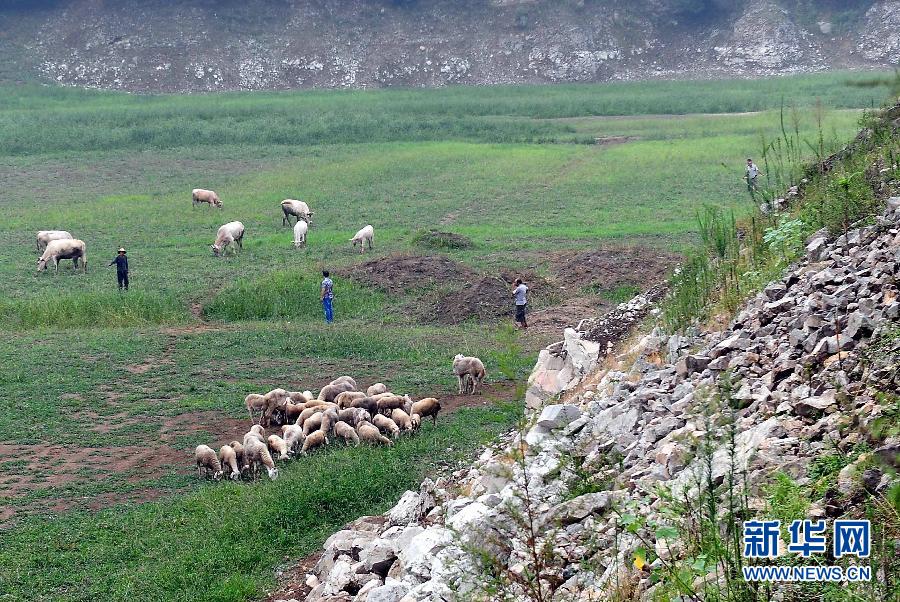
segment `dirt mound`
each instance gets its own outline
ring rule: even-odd
[[[431,229],[433,230],[421,231],[413,237],[413,242],[418,245],[433,249],[458,249],[469,248],[473,246],[472,240],[465,236],[459,234]]]
[[[497,275],[482,275],[443,295],[436,301],[430,314],[436,322],[447,324],[456,324],[470,319],[489,320],[505,316],[511,316],[513,311],[512,284],[515,278],[522,278],[529,288],[529,302],[542,299],[550,293],[552,288],[547,280],[530,271],[514,272],[510,270],[501,270]]]
[[[476,277],[472,270],[442,255],[423,256],[394,254],[357,265],[347,273],[350,278],[387,291],[400,293],[415,289],[426,288],[442,284],[452,284],[461,281],[468,281]]]
[[[660,250],[644,247],[612,247],[586,251],[566,251],[557,253],[551,260],[552,270],[555,279],[568,288],[590,288],[594,291],[610,291],[620,286],[627,285],[635,286],[642,290],[663,279],[667,274],[680,260],[679,256]]]

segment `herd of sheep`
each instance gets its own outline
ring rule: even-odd
[[[275,462],[306,454],[330,443],[329,437],[343,440],[346,444],[356,446],[363,442],[390,446],[399,435],[416,431],[424,418],[431,417],[435,425],[441,405],[438,399],[429,397],[414,401],[407,395],[395,395],[382,383],[376,383],[363,391],[358,389],[356,380],[349,376],[340,376],[322,388],[315,399],[310,391],[292,392],[277,388],[265,394],[248,394],[244,402],[253,426],[241,438],[221,446],[218,452],[204,444],[195,448],[195,461],[199,478],[205,474],[217,481],[223,477],[234,479],[255,478],[264,466],[271,481],[277,479],[278,471]],[[483,363],[478,358],[458,355],[453,360],[453,369],[458,381],[460,393],[474,394],[486,375]],[[266,435],[266,428],[280,427],[282,433]]]
[[[68,259],[73,260],[73,268],[77,270],[80,264],[85,273],[87,268],[85,241],[74,238],[70,232],[59,230],[42,230],[37,233],[36,244],[39,255],[37,272],[45,270],[48,263],[52,263],[57,273],[59,260]],[[291,217],[296,218],[293,228],[295,248],[305,247],[307,234],[313,213],[306,202],[287,198],[281,204],[283,225],[290,225]],[[224,256],[229,245],[235,253],[242,248],[245,226],[239,221],[233,221],[220,226],[211,250],[215,256]],[[195,188],[192,192],[192,206],[205,204],[211,207],[222,208],[223,204],[216,191]],[[374,243],[374,228],[370,225],[366,225],[355,234],[350,240],[353,247],[360,246],[360,252],[365,252],[366,245],[371,251]]]

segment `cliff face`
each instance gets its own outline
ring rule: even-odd
[[[214,90],[365,87],[597,81],[665,77],[753,76],[852,67],[885,67],[900,64],[900,0],[811,3],[826,7],[811,9],[809,3],[762,0],[734,3],[697,0],[642,0],[626,3],[603,0],[464,0],[459,2],[378,0],[273,0],[165,2],[161,0],[62,0],[31,3],[15,2],[0,8],[0,56],[5,58],[0,80],[39,78],[68,85],[139,91],[210,91]]]

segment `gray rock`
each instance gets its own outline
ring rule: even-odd
[[[810,241],[806,246],[807,256],[810,262],[819,262],[826,258],[828,253],[827,240],[826,236],[817,236]]]
[[[396,551],[392,542],[384,539],[377,539],[361,551],[359,555],[361,561],[367,572],[374,573],[384,577],[397,557]]]
[[[557,429],[564,426],[577,419],[581,416],[581,411],[577,406],[565,404],[555,404],[544,407],[537,422],[538,425],[549,430]]]
[[[544,518],[544,524],[558,524],[564,526],[579,522],[593,514],[601,514],[612,506],[618,495],[613,492],[598,492],[583,495],[562,503],[552,508]]]
[[[371,590],[366,598],[366,602],[399,602],[406,594],[410,588],[405,584],[401,582],[394,582],[394,583],[382,585]]]
[[[420,514],[420,505],[421,499],[419,493],[412,491],[406,491],[403,495],[400,500],[389,513],[389,521],[391,525],[406,525],[418,521]]]
[[[793,409],[794,413],[802,417],[814,417],[820,415],[828,409],[836,406],[835,390],[830,390],[819,396],[809,397],[796,401],[793,405]]]

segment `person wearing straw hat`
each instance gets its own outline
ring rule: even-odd
[[[127,256],[125,248],[119,248],[117,256],[112,260],[108,266],[116,265],[118,286],[119,290],[128,290],[129,285],[128,270],[129,272]]]

